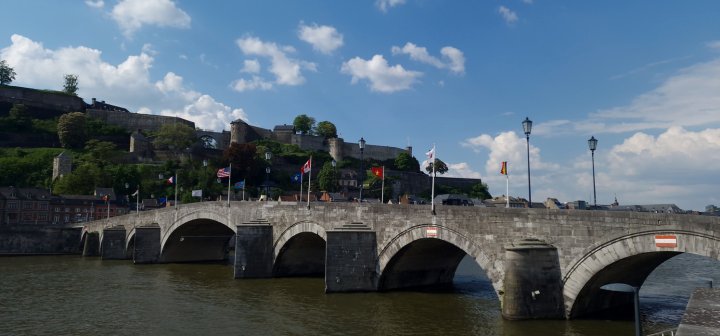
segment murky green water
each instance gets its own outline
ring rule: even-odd
[[[133,265],[130,261],[102,261],[97,258],[85,258],[74,256],[0,257],[0,335],[341,335],[561,335],[565,336],[618,335],[633,335],[632,321],[577,320],[569,321],[506,321],[501,318],[498,302],[489,283],[466,270],[456,277],[457,290],[447,293],[429,293],[407,292],[324,295],[322,278],[234,280],[231,266],[212,264]],[[650,331],[666,328],[679,320],[692,287],[703,286],[702,277],[714,277],[716,284],[720,282],[720,268],[717,261],[695,257],[670,261],[659,270],[661,276],[652,275],[641,292],[646,329]],[[688,268],[688,259],[697,274],[685,272],[678,278],[677,268]],[[701,279],[688,285],[688,279]]]

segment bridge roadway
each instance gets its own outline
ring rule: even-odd
[[[503,316],[510,319],[545,318],[572,318],[631,304],[631,298],[619,293],[600,291],[599,286],[617,281],[640,287],[647,276],[665,260],[684,251],[720,260],[720,217],[630,212],[494,208],[438,206],[434,216],[428,206],[343,203],[313,203],[307,208],[305,204],[264,202],[204,202],[131,214],[85,223],[80,237],[84,255],[100,255],[104,258],[133,259],[135,263],[194,262],[217,260],[229,260],[234,263],[235,278],[286,276],[325,276],[326,292],[380,291],[423,286],[451,284],[457,266],[466,253],[476,261],[492,282],[501,304]]]

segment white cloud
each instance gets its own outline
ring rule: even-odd
[[[393,46],[391,50],[394,55],[401,54],[405,54],[409,55],[411,59],[419,62],[429,64],[437,68],[442,69],[448,68],[455,73],[463,73],[465,60],[463,52],[456,48],[448,46],[442,48],[441,51],[444,61],[436,57],[430,55],[425,47],[420,47],[408,41],[402,48],[395,46]]]
[[[343,35],[338,32],[333,26],[319,26],[315,24],[308,26],[301,23],[298,32],[298,38],[312,45],[314,50],[316,50],[324,54],[330,54],[335,50],[343,45]]]
[[[341,72],[352,76],[352,83],[355,84],[360,80],[365,79],[369,81],[371,90],[386,93],[410,89],[413,84],[417,82],[422,73],[414,71],[405,70],[401,65],[389,66],[387,62],[382,55],[375,55],[369,60],[365,60],[359,57],[356,57],[344,63],[341,68]]]
[[[129,56],[121,63],[114,65],[102,60],[102,51],[85,47],[67,47],[54,50],[44,48],[42,44],[20,35],[14,34],[11,38],[11,44],[0,50],[0,58],[5,59],[19,74],[13,84],[42,89],[61,89],[63,74],[77,74],[79,78],[79,88],[78,95],[87,99],[94,97],[112,104],[125,107],[132,111],[151,114],[161,112],[166,115],[186,116],[199,127],[217,130],[227,129],[230,122],[238,118],[248,118],[241,109],[228,107],[207,95],[188,89],[184,83],[182,77],[173,72],[166,73],[162,79],[155,81],[151,78],[149,70],[155,61],[151,55],[144,53]]]
[[[504,6],[500,6],[498,9],[498,12],[507,24],[514,24],[518,19],[518,18],[517,14],[508,8]]]
[[[122,0],[112,9],[111,16],[120,27],[124,35],[129,38],[138,30],[145,25],[153,25],[161,27],[189,28],[192,20],[188,14],[176,6],[174,2],[170,0]]]
[[[458,163],[447,163],[448,168],[448,172],[446,174],[447,177],[472,178],[482,179],[482,177],[480,173],[473,170],[468,163],[464,162]]]
[[[93,8],[102,9],[104,6],[105,5],[103,0],[86,0],[85,3],[88,6]]]
[[[185,106],[182,110],[164,110],[160,112],[161,115],[172,116],[176,116],[185,119],[195,121],[196,126],[203,129],[218,130],[227,128],[233,120],[241,119],[248,122],[248,117],[243,109],[234,109],[224,104],[218,102],[212,97],[208,95],[202,95],[190,104]]]
[[[240,72],[247,73],[256,74],[260,72],[261,68],[259,61],[255,59],[251,60],[244,60],[244,64],[243,68]]]
[[[287,46],[280,46],[271,42],[265,42],[255,37],[249,36],[235,40],[238,46],[244,54],[269,58],[271,62],[269,71],[275,75],[275,83],[282,85],[299,85],[305,83],[305,78],[302,76],[301,69],[305,69],[313,71],[317,68],[314,63],[297,60],[288,57],[287,54],[294,52],[294,48]]]
[[[253,76],[251,80],[242,79],[238,79],[232,84],[232,88],[236,91],[241,92],[252,90],[270,90],[273,86],[273,84],[257,76]]]
[[[376,5],[381,11],[386,13],[387,12],[389,8],[397,6],[404,4],[407,0],[376,0]]]
[[[715,40],[717,41],[711,41],[706,44],[706,46],[712,49],[720,50],[720,40]]]

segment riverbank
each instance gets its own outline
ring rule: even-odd
[[[0,255],[37,255],[60,254],[79,254],[81,251],[79,244],[82,227],[71,228],[52,226],[41,226],[15,225],[13,226],[0,226]]]
[[[704,288],[698,288],[693,293],[688,303],[687,307],[677,331],[676,336],[716,336],[720,335],[720,289]]]

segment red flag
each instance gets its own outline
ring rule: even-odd
[[[102,200],[107,202],[109,199],[109,195],[105,194],[107,195],[103,195],[102,198]]]
[[[225,167],[227,168],[222,168],[218,169],[217,173],[217,177],[219,178],[230,177],[231,172],[229,167]]]
[[[384,167],[372,167],[371,170],[373,175],[379,178],[383,178],[384,172]]]
[[[172,178],[171,176],[168,180],[167,178],[167,183],[170,184],[174,184],[175,178],[173,175]]]
[[[311,171],[312,158],[310,158],[301,168],[301,172],[303,173],[307,173]]]
[[[505,161],[502,162],[501,170],[501,174],[504,175],[508,175],[507,170],[507,162]]]

